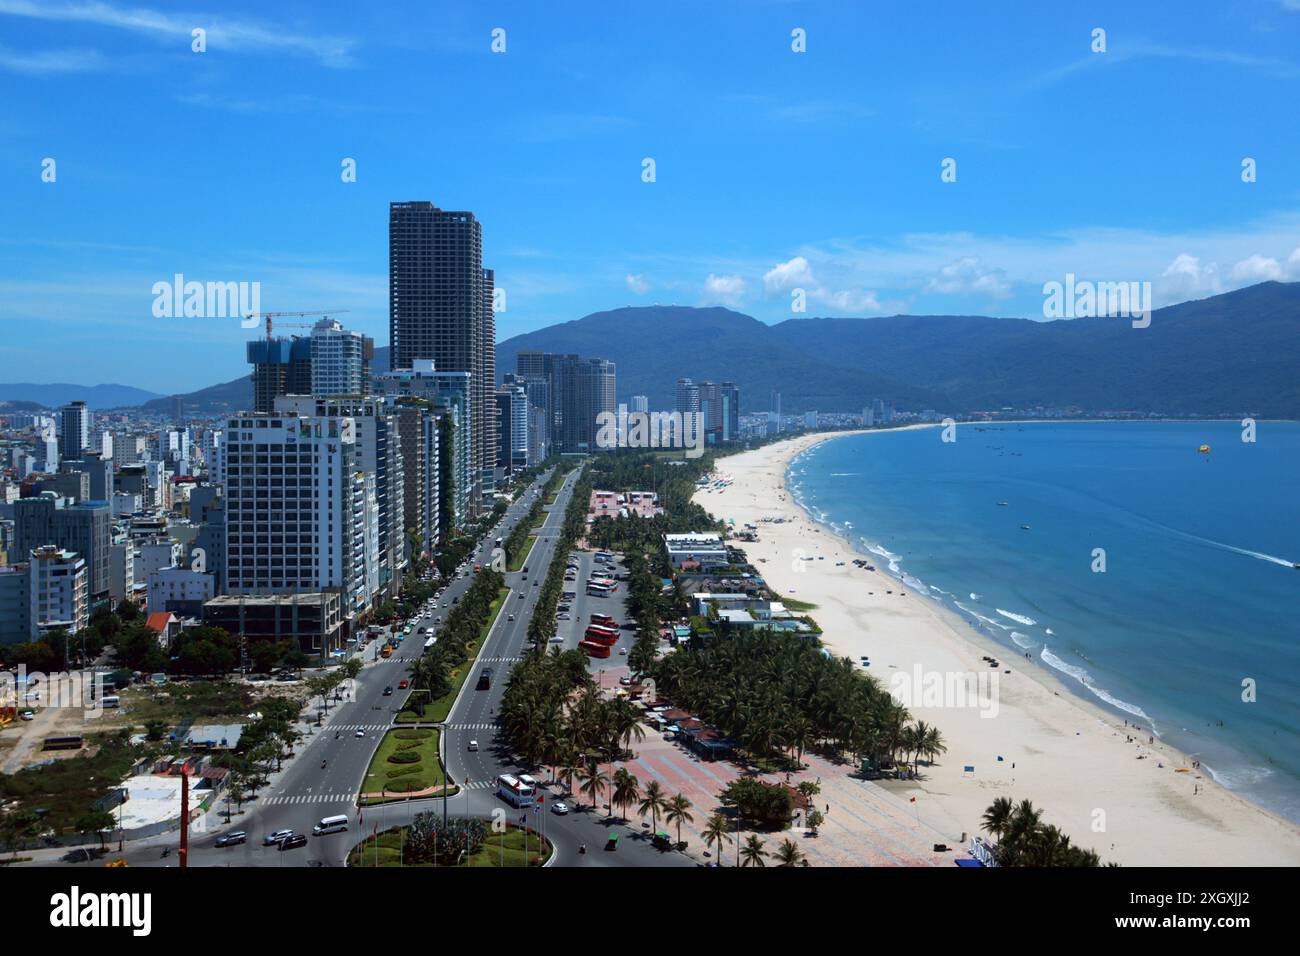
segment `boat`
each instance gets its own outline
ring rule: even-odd
[[[1022,530],[1030,530],[1030,525],[1026,524],[1023,524],[1020,526]]]
[[[999,501],[997,506],[1008,506],[1008,502],[1006,501]]]

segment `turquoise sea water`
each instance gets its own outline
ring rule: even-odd
[[[940,428],[843,437],[820,444],[792,461],[788,478],[793,495],[815,518],[834,528],[916,590],[946,604],[987,635],[1055,672],[1067,685],[1198,757],[1218,781],[1290,819],[1300,820],[1300,571],[1291,567],[1300,557],[1300,424],[1262,422],[1253,443],[1245,443],[1238,423],[1143,423],[962,424],[953,443],[943,443]],[[1253,681],[1255,701],[1243,701],[1243,681]],[[1105,572],[1097,573],[1094,549],[1104,549]]]

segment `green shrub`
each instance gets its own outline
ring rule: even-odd
[[[411,764],[418,763],[421,758],[419,753],[409,750],[404,750],[391,754],[387,759],[388,762],[398,764]]]

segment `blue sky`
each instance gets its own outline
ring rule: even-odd
[[[245,331],[234,318],[154,318],[152,286],[181,272],[190,280],[259,282],[263,310],[350,309],[341,319],[387,343],[387,203],[418,198],[476,213],[484,224],[485,258],[507,296],[500,338],[626,304],[725,304],[772,323],[791,317],[791,288],[807,291],[807,315],[977,314],[1042,316],[1042,284],[1072,273],[1088,279],[1152,281],[1157,306],[1275,278],[1300,280],[1300,0],[1231,0],[1169,4],[1032,2],[900,4],[807,2],[505,3],[182,3],[63,0],[0,0],[0,381],[124,382],[161,392],[187,391],[242,374]],[[1258,182],[1241,182],[1242,158],[1257,161]],[[941,161],[956,159],[957,182],[941,183]],[[191,52],[193,28],[207,30],[207,52]],[[807,53],[791,51],[793,29],[806,30]],[[356,160],[357,182],[341,182],[343,159]],[[1105,29],[1106,53],[1091,52],[1093,29]],[[491,52],[493,28],[505,29],[505,53]],[[657,181],[642,182],[643,158],[655,159]],[[45,157],[56,160],[56,182],[41,180]]]

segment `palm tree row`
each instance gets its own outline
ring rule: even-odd
[[[910,714],[876,680],[857,671],[850,660],[825,658],[816,642],[789,632],[757,630],[706,638],[698,637],[654,664],[652,671],[659,692],[734,737],[746,751],[761,759],[782,755],[797,764],[809,748],[822,744],[837,752],[870,757],[875,762],[918,762],[922,756],[932,759],[947,749],[938,730],[923,723],[912,725]]]
[[[1073,846],[1070,839],[1055,826],[1042,822],[1042,811],[1034,807],[1028,799],[1017,803],[1006,797],[998,797],[988,808],[982,818],[984,829],[998,841],[993,852],[998,865],[1004,867],[1096,867],[1101,865],[1099,856],[1095,851]]]

